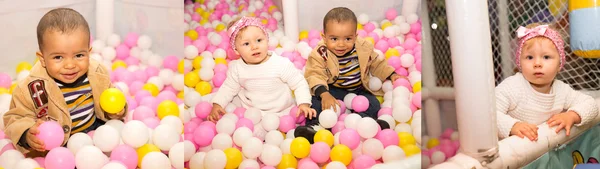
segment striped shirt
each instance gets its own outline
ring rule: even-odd
[[[339,66],[339,75],[338,79],[334,82],[333,86],[340,88],[346,89],[351,91],[356,89],[362,85],[359,65],[358,59],[358,55],[354,47],[350,52],[342,56],[338,56]]]
[[[57,80],[55,80],[63,94],[69,111],[72,122],[71,134],[84,131],[91,126],[96,122],[96,118],[94,114],[94,105],[91,87],[86,74],[75,81],[74,83],[68,84],[63,83]]]

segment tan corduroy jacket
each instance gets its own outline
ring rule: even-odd
[[[24,153],[28,153],[34,150],[29,150],[17,144],[25,131],[35,124],[37,117],[43,118],[44,113],[40,113],[45,106],[47,115],[51,119],[56,120],[62,127],[65,134],[63,145],[69,140],[72,122],[66,102],[60,89],[54,80],[48,74],[45,68],[38,62],[33,67],[30,71],[30,75],[22,81],[15,87],[9,111],[3,116],[5,127],[5,134],[13,143],[18,150]],[[110,120],[100,106],[100,96],[103,91],[113,86],[112,85],[106,68],[91,58],[87,74],[89,82],[92,89],[92,95],[96,97],[93,99],[94,105],[95,116],[104,121]],[[126,106],[123,111],[128,110]],[[47,94],[42,94],[44,92]]]
[[[337,56],[326,48],[323,40],[322,39],[310,54],[306,63],[305,72],[305,77],[311,90],[311,94],[315,96],[315,87],[320,85],[325,87],[329,90],[328,84],[333,84],[337,79],[339,75],[339,64]],[[355,42],[355,46],[358,56],[360,70],[360,74],[363,87],[375,95],[381,96],[385,93],[381,89],[377,91],[371,91],[368,84],[371,75],[384,81],[394,72],[394,68],[388,65],[383,57],[378,57],[378,55],[374,50],[374,45],[364,39],[358,38]]]

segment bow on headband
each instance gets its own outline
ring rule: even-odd
[[[521,38],[529,34],[533,33],[539,35],[544,35],[547,29],[548,29],[548,25],[542,25],[529,29],[527,28],[522,26],[517,29],[517,37],[520,38]]]

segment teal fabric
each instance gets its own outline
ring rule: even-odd
[[[525,166],[524,169],[573,169],[574,164],[591,163],[598,163],[598,159],[600,159],[600,126],[595,126],[590,129],[581,135],[574,141],[556,150],[550,151],[531,163]]]

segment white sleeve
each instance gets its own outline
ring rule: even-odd
[[[513,103],[511,101],[509,85],[507,84],[502,84],[501,82],[501,84],[497,86],[495,90],[496,102],[497,125],[498,131],[499,129],[498,134],[500,138],[500,139],[505,138],[507,138],[510,134],[510,132],[515,123],[519,122],[520,121],[516,119],[507,114],[509,109]]]
[[[238,68],[235,63],[236,62],[231,62],[226,74],[227,76],[221,87],[219,89],[214,96],[211,101],[211,103],[215,103],[220,105],[221,107],[225,107],[228,103],[232,101],[233,97],[234,97],[239,93],[240,89],[240,85],[238,79]]]
[[[311,96],[308,84],[306,80],[300,71],[287,59],[281,59],[281,78],[283,82],[287,83],[290,89],[294,91],[295,96],[297,105],[303,104],[307,104],[311,105]]]
[[[598,114],[598,109],[597,105],[595,101],[591,96],[583,94],[583,93],[576,91],[569,86],[564,84],[563,90],[565,90],[566,95],[565,106],[568,110],[576,112],[581,118],[581,122],[574,126],[579,126],[584,125],[588,123],[594,119]]]

